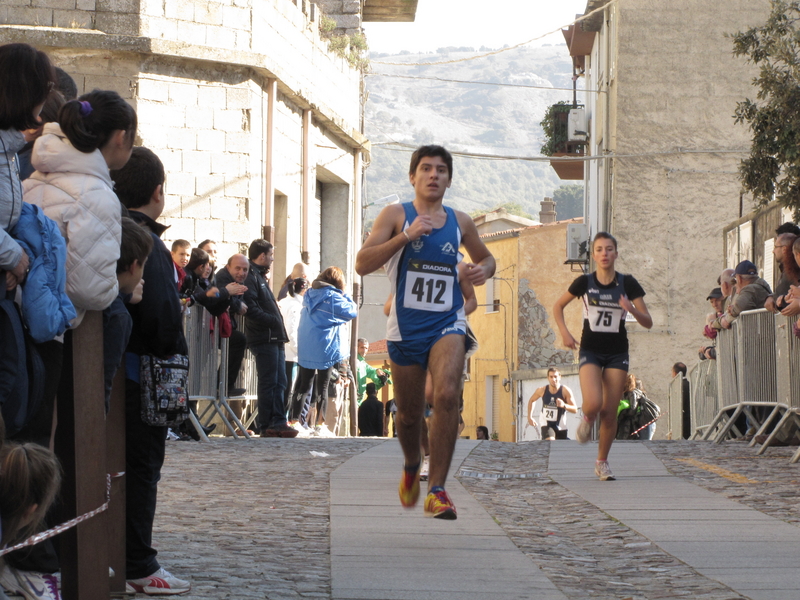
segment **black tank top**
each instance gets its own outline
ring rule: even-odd
[[[563,391],[563,386],[559,386],[558,390],[554,393],[550,393],[550,386],[546,385],[542,398],[543,403],[542,410],[543,417],[547,422],[547,426],[560,430],[565,429],[564,416],[566,412],[565,407],[557,407],[556,399],[560,399],[564,402]]]

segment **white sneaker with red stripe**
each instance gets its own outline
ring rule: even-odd
[[[175,595],[187,592],[191,589],[191,582],[182,580],[174,576],[163,568],[159,568],[159,570],[147,577],[138,579],[127,580],[126,585],[126,593],[143,593],[149,595]]]

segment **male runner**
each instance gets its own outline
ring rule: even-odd
[[[535,427],[538,425],[532,416],[533,403],[537,400],[542,398],[542,419],[544,423],[541,428],[541,440],[567,440],[566,412],[576,414],[577,410],[571,390],[566,386],[560,385],[561,375],[558,369],[551,367],[547,372],[549,384],[537,389],[529,399],[527,412],[529,424]]]
[[[452,156],[444,147],[431,145],[418,148],[411,157],[409,178],[416,194],[413,202],[388,206],[381,211],[368,238],[357,256],[356,271],[363,277],[385,265],[392,285],[393,296],[387,328],[387,338],[398,410],[396,420],[398,436],[406,460],[399,488],[401,504],[408,508],[415,506],[419,496],[420,446],[425,397],[426,368],[432,374],[435,411],[431,422],[429,491],[425,501],[425,515],[443,519],[457,519],[456,510],[444,489],[457,435],[459,402],[465,351],[464,337],[466,322],[457,266],[461,258],[459,246],[464,245],[473,262],[466,263],[465,276],[473,285],[482,285],[496,271],[494,258],[479,237],[473,221],[465,213],[442,206],[443,197],[452,180]]]

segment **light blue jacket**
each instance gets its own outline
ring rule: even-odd
[[[325,369],[340,362],[349,355],[348,349],[341,346],[341,328],[348,322],[357,316],[357,305],[348,295],[332,285],[319,281],[314,281],[311,288],[305,294],[298,332],[298,361],[301,367],[312,369]]]
[[[14,129],[0,130],[0,270],[11,270],[17,266],[22,254],[22,247],[8,234],[19,218],[22,206],[22,191],[18,168],[16,153],[26,144],[22,133]]]
[[[66,283],[66,243],[56,223],[45,215],[40,207],[23,202],[20,218],[11,233],[28,255],[30,260],[29,271],[23,285],[22,316],[32,338],[39,343],[49,341],[64,333],[77,314],[65,291]]]

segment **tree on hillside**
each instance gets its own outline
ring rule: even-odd
[[[757,204],[761,207],[776,198],[784,206],[793,209],[795,220],[800,219],[800,25],[800,1],[771,0],[772,11],[765,25],[734,34],[734,55],[747,57],[748,61],[761,67],[759,73],[752,83],[757,88],[756,101],[748,99],[738,103],[735,113],[736,123],[747,123],[753,135],[749,156],[740,162],[739,175],[745,190],[752,193]]]
[[[567,185],[563,185],[555,190],[553,194],[553,199],[556,204],[556,211],[558,220],[565,220],[584,216],[584,186],[581,184],[571,184]]]

